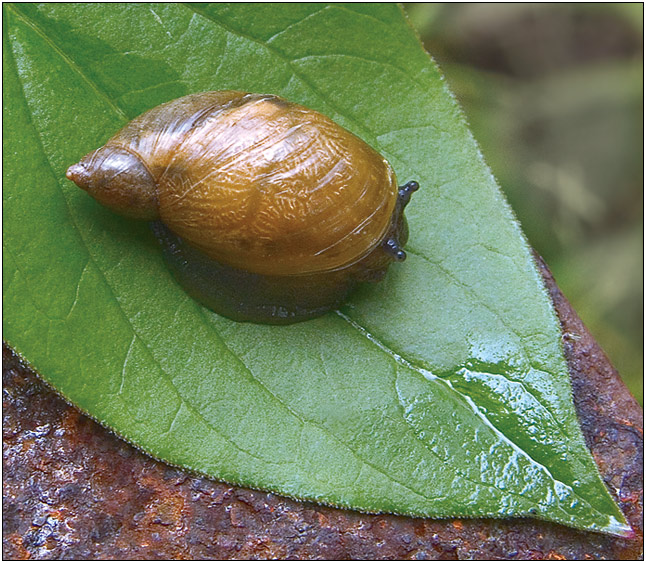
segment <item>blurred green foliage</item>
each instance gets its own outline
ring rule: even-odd
[[[435,57],[460,102],[486,158],[515,211],[532,246],[545,258],[564,292],[642,405],[643,399],[643,4],[511,4],[408,4],[404,6],[426,49]]]

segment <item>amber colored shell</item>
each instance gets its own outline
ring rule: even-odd
[[[381,240],[388,227],[397,197],[396,179],[390,165],[368,145],[320,113],[273,96],[224,91],[187,96],[157,107],[131,122],[108,142],[106,146],[118,146],[139,156],[156,182],[159,216],[164,224],[212,258],[235,267],[258,273],[289,275],[337,269],[360,259]]]
[[[237,320],[281,324],[307,320],[339,306],[358,282],[381,280],[392,262],[404,260],[408,230],[403,211],[418,186],[414,181],[398,188],[391,166],[367,144],[320,113],[274,96],[228,91],[194,94],[155,107],[126,125],[102,147],[90,153],[67,170],[67,177],[105,206],[128,217],[153,221],[153,232],[160,243],[170,270],[189,294],[214,311]]]

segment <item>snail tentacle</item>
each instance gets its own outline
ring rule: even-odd
[[[412,194],[419,189],[419,184],[415,181],[410,181],[404,185],[399,187],[398,194],[399,202],[404,208],[410,201]]]
[[[394,237],[386,240],[383,244],[386,251],[395,261],[400,262],[404,261],[407,255],[403,249],[401,249],[399,241]]]

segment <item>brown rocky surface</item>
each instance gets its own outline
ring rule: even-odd
[[[623,539],[528,519],[503,520],[485,519],[438,520],[364,514],[294,501],[275,495],[226,485],[173,468],[147,457],[62,401],[5,346],[3,353],[3,559],[532,559],[641,559],[643,542],[643,412],[555,284],[540,258],[539,264],[563,326],[565,351],[573,382],[575,403],[587,443],[611,492],[635,530],[635,539]]]

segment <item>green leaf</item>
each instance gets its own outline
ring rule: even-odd
[[[600,478],[578,428],[557,322],[527,245],[436,66],[421,47],[399,8],[391,5],[279,5],[69,4],[5,5],[3,39],[5,92],[4,201],[4,336],[65,398],[153,456],[231,482],[358,510],[428,516],[533,516],[583,528],[627,535],[629,529]],[[142,111],[180,95],[212,89],[236,89],[278,94],[321,111],[366,140],[390,160],[402,182],[416,178],[422,187],[407,210],[411,232],[407,262],[392,267],[384,283],[362,287],[341,311],[285,328],[238,323],[217,316],[188,298],[170,277],[148,227],[113,215],[64,178],[65,169]]]

